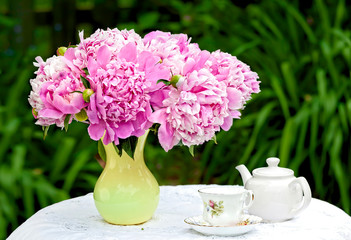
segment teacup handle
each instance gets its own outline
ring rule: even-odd
[[[304,177],[299,177],[295,179],[289,184],[289,188],[294,190],[295,186],[296,185],[300,185],[303,193],[303,198],[302,200],[303,202],[301,206],[297,208],[292,209],[291,214],[292,212],[293,216],[297,215],[298,214],[302,211],[310,204],[312,196],[311,194],[311,190],[307,181]]]
[[[246,210],[250,208],[252,204],[254,199],[254,195],[252,191],[250,190],[246,190],[245,195],[245,199],[244,203],[243,210]],[[249,203],[248,201],[249,199]]]

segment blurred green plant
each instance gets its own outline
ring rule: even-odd
[[[73,128],[70,134],[64,135],[62,131],[51,131],[47,141],[43,141],[43,134],[40,127],[35,126],[31,112],[26,99],[29,92],[28,80],[32,77],[34,68],[29,66],[29,62],[23,61],[14,61],[10,64],[10,70],[2,69],[1,79],[2,83],[1,91],[0,125],[0,239],[4,239],[10,232],[39,209],[51,204],[68,198],[73,195],[85,194],[90,191],[96,180],[99,172],[96,162],[90,161],[95,153],[94,144],[85,137],[80,137],[86,130],[78,126]],[[1,66],[6,66],[5,62],[1,62]]]
[[[77,7],[94,12],[93,17],[98,14],[94,4],[103,12],[104,2],[118,13],[114,15],[116,25],[120,28],[133,28],[142,35],[152,30],[170,31],[174,33],[185,32],[204,49],[211,51],[218,49],[231,53],[251,66],[260,76],[262,91],[253,98],[242,112],[242,120],[235,120],[229,132],[220,132],[217,137],[218,144],[210,142],[195,149],[195,158],[191,157],[186,148],[176,148],[167,153],[158,145],[156,136],[150,134],[145,151],[145,158],[149,167],[161,185],[166,184],[214,183],[221,184],[242,184],[238,173],[234,167],[239,164],[246,164],[250,170],[264,165],[266,157],[277,156],[281,158],[281,166],[292,168],[297,175],[306,177],[312,188],[313,196],[336,204],[350,214],[350,188],[351,156],[350,143],[351,111],[350,84],[351,54],[350,7],[345,0],[284,1],[274,0],[250,1],[208,0],[196,1],[167,0],[129,1],[124,0],[112,1],[77,0]],[[50,127],[48,138],[43,142],[41,128],[35,125],[27,99],[30,90],[29,79],[33,78],[35,69],[32,64],[36,55],[47,58],[55,52],[50,26],[36,26],[33,35],[33,44],[24,51],[11,47],[11,40],[8,36],[18,24],[18,19],[2,14],[0,18],[0,44],[8,47],[0,51],[0,216],[0,239],[4,238],[27,218],[41,208],[64,199],[85,194],[92,191],[101,168],[94,159],[98,144],[89,139],[85,126],[78,124],[71,126],[67,133]],[[87,22],[77,24],[78,28],[84,27],[89,35],[95,28],[110,24],[100,17],[93,20],[98,25],[93,26]],[[34,1],[37,4],[45,2],[45,8],[36,7],[42,11],[52,10],[52,1]]]
[[[250,170],[265,165],[265,158],[277,155],[281,160],[280,166],[292,168],[299,175],[305,175],[313,188],[313,196],[329,201],[341,207],[350,214],[350,184],[349,173],[351,169],[350,140],[351,112],[351,101],[350,94],[351,86],[350,75],[351,51],[350,30],[345,30],[348,25],[350,7],[342,0],[335,2],[316,0],[311,7],[302,11],[301,2],[263,1],[259,4],[253,4],[246,7],[244,14],[226,1],[227,9],[233,8],[231,24],[224,22],[230,18],[218,18],[218,32],[225,32],[233,47],[230,52],[251,65],[252,69],[259,73],[262,83],[262,92],[256,96],[243,112],[243,119],[235,122],[233,128],[227,133],[220,133],[217,138],[219,145],[210,143],[205,146],[201,155],[203,182],[233,183],[237,183],[238,173],[232,168],[226,170],[230,164],[247,164]],[[216,6],[213,4],[213,12],[216,13]],[[222,144],[229,142],[233,145]]]

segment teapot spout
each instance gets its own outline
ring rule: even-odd
[[[248,169],[247,168],[247,167],[242,164],[238,166],[236,166],[236,168],[239,172],[242,178],[243,184],[244,185],[246,184],[247,180],[249,180],[252,176]]]

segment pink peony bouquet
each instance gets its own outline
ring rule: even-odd
[[[240,111],[251,97],[251,93],[259,93],[258,75],[250,70],[250,67],[233,56],[218,50],[211,53],[201,49],[184,34],[174,34],[158,31],[151,32],[142,38],[132,30],[107,29],[109,30],[98,30],[88,38],[83,38],[83,32],[80,32],[80,43],[75,46],[59,48],[57,54],[45,60],[38,56],[34,64],[38,69],[35,78],[30,80],[32,90],[28,98],[37,124],[43,126],[46,132],[51,124],[65,129],[74,120],[87,123],[89,136],[95,141],[102,139],[104,144],[113,143],[117,145],[131,137],[139,137],[153,126],[157,126],[158,140],[166,152],[180,143],[189,147],[201,144],[214,138],[216,133],[222,129],[226,131],[232,126],[233,118],[240,118]]]

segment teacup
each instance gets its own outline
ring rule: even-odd
[[[239,223],[244,212],[246,210],[252,205],[254,197],[252,191],[248,190],[241,186],[226,186],[224,187],[209,187],[198,190],[204,204],[203,213],[203,219],[210,224],[214,226],[230,226]]]

